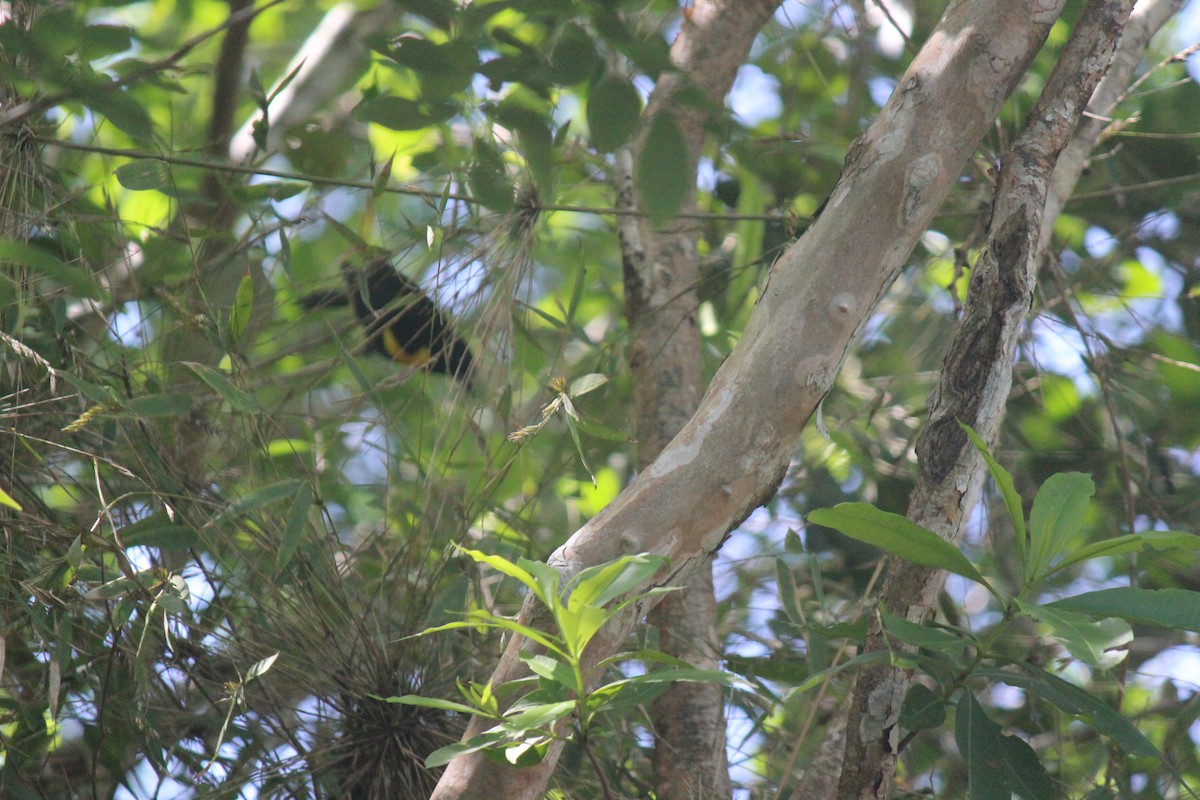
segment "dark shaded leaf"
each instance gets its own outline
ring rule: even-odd
[[[695,189],[686,145],[674,117],[669,114],[659,114],[654,117],[646,137],[637,167],[637,186],[643,208],[654,224],[662,224],[675,216]]]
[[[589,94],[587,108],[587,119],[591,141],[598,151],[611,152],[629,141],[637,127],[642,108],[642,100],[635,87],[629,81],[616,78],[606,78],[595,85]]]

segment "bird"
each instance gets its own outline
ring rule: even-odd
[[[322,308],[347,304],[347,298],[366,334],[368,351],[405,365],[447,375],[470,389],[473,357],[468,344],[456,334],[454,325],[420,286],[396,270],[386,257],[374,258],[361,268],[351,260],[344,261],[341,268],[347,287],[347,293],[339,297],[331,293],[315,294],[301,302],[308,308]]]

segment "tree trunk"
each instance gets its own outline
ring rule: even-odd
[[[638,462],[643,468],[653,462],[694,413],[703,395],[699,333],[695,318],[698,301],[697,224],[681,220],[655,230],[644,217],[632,214],[619,219],[618,230],[622,254],[625,293],[631,337],[629,357],[638,433]],[[763,0],[750,4],[720,0],[697,2],[672,47],[671,59],[678,72],[659,80],[641,125],[644,132],[657,114],[673,114],[687,145],[688,163],[693,185],[709,115],[693,105],[678,103],[679,91],[697,81],[714,108],[723,102],[758,32],[778,7],[778,0]],[[651,707],[656,740],[653,765],[655,793],[662,800],[687,800],[731,796],[725,748],[723,689],[718,685],[687,682],[673,685]],[[682,591],[668,597],[651,611],[648,622],[658,630],[661,650],[704,670],[718,667],[717,606],[713,591],[712,564],[709,558],[695,568]],[[643,153],[640,139],[631,153],[617,156],[618,209],[638,211],[634,166]],[[683,210],[694,210],[694,199]]]
[[[1004,162],[997,182],[987,244],[973,271],[965,313],[957,328],[938,386],[931,397],[929,418],[917,441],[918,481],[910,502],[908,518],[953,542],[960,539],[964,522],[975,504],[985,474],[982,459],[959,425],[970,424],[986,442],[994,443],[1011,386],[1012,364],[1022,327],[1032,303],[1039,260],[1039,245],[1050,178],[1056,161],[1082,118],[1090,95],[1107,68],[1134,0],[1089,0],[1039,100]],[[911,682],[910,670],[882,663],[859,671],[850,714],[838,798],[881,800],[890,797],[898,754],[900,706]],[[893,558],[881,594],[881,605],[894,614],[920,623],[934,605],[946,573]],[[881,651],[893,646],[886,639],[875,614],[864,651]]]
[[[600,514],[593,518],[548,559],[567,576],[627,553],[649,552],[669,556],[671,566],[653,580],[654,586],[675,585],[718,548],[731,529],[774,493],[790,461],[798,436],[832,383],[856,338],[961,173],[965,163],[1027,67],[1061,9],[1062,0],[995,3],[987,0],[954,3],[912,64],[876,121],[851,149],[842,174],[821,216],[772,268],[767,285],[738,346],[717,372],[698,410],[657,459]],[[447,768],[434,794],[435,798],[539,798],[545,790],[562,747],[558,745],[539,766],[520,771],[488,761],[477,752],[458,757]],[[633,603],[596,637],[587,657],[593,664],[618,651],[633,623],[653,605],[648,599]],[[525,673],[517,654],[527,642],[511,639],[491,679],[496,686]],[[533,603],[527,602],[520,617],[525,624],[546,624]],[[480,731],[478,720],[468,729],[468,737]]]

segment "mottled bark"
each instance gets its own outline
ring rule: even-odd
[[[1043,214],[1054,164],[1077,128],[1092,93],[1108,66],[1134,0],[1091,0],[1083,11],[1040,98],[1003,163],[995,191],[987,244],[974,268],[965,310],[944,363],[939,384],[929,401],[930,416],[917,441],[918,479],[909,507],[909,519],[952,541],[960,540],[964,522],[976,502],[985,473],[983,462],[958,423],[970,424],[988,443],[994,442],[1011,386],[1012,364],[1020,332],[1030,308],[1036,282]],[[885,664],[864,668],[857,677],[838,794],[842,800],[882,800],[890,796],[898,754],[900,706],[911,681],[911,671]],[[946,573],[896,559],[890,562],[879,602],[888,611],[920,623],[933,607]],[[869,652],[889,648],[875,616],[865,650]]]
[[[851,347],[1025,69],[1059,11],[1061,3],[1034,0],[1000,3],[979,0],[954,4],[915,59],[877,119],[849,152],[843,173],[822,214],[775,265],[738,346],[718,371],[698,410],[655,461],[601,513],[587,523],[548,559],[566,576],[627,553],[649,552],[669,556],[671,566],[651,582],[656,586],[673,585],[716,550],[732,528],[775,492],[792,456],[797,438],[834,380]],[[520,771],[491,763],[478,754],[462,755],[447,767],[434,798],[537,798],[548,781],[559,748],[553,748],[545,765]],[[595,639],[586,656],[593,664],[617,651],[635,622],[654,603],[646,598],[627,607]],[[526,674],[517,654],[528,642],[511,640],[491,679],[496,685]],[[527,602],[520,617],[529,624],[544,624],[535,604]],[[865,220],[871,220],[870,236],[863,235]]]
[[[657,229],[641,216],[622,216],[617,223],[622,252],[626,306],[631,335],[628,355],[635,402],[639,464],[644,467],[652,462],[695,412],[703,395],[699,332],[695,317],[698,305],[697,223],[679,220]],[[643,131],[656,114],[674,115],[687,147],[690,184],[694,182],[709,115],[693,104],[677,102],[681,88],[698,86],[715,109],[720,107],[757,34],[779,5],[778,0],[745,3],[738,0],[704,0],[695,4],[671,49],[672,62],[679,71],[663,76],[652,95],[643,122]],[[687,682],[675,684],[652,704],[654,739],[653,778],[656,796],[662,800],[696,800],[731,796],[725,745],[724,697],[720,685]],[[658,630],[661,650],[703,669],[717,668],[721,651],[717,637],[717,605],[713,589],[712,562],[708,558],[685,579],[684,589],[667,597],[649,613],[648,622]],[[636,143],[631,155],[617,158],[618,207],[626,211],[638,208],[633,166],[641,156],[641,147]],[[694,210],[694,196],[683,210]]]

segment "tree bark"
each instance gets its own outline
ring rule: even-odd
[[[1039,262],[1039,246],[1050,179],[1059,153],[1065,148],[1083,116],[1089,98],[1108,66],[1134,0],[1089,0],[1043,92],[1009,153],[1005,157],[996,186],[987,244],[973,271],[965,313],[957,328],[938,386],[929,400],[929,418],[917,441],[918,479],[909,507],[909,519],[954,542],[960,539],[964,522],[975,504],[985,474],[982,459],[958,424],[969,424],[988,444],[994,443],[1011,385],[1012,363],[1023,324],[1032,303]],[[865,668],[858,673],[850,715],[838,797],[844,800],[882,800],[890,796],[898,754],[900,706],[911,682],[910,670],[884,664]],[[946,576],[942,571],[894,559],[889,564],[879,602],[884,608],[913,622],[921,622],[933,606]],[[890,647],[874,614],[865,652],[880,651]]]
[[[718,548],[730,530],[774,493],[790,461],[797,438],[835,378],[854,341],[959,176],[966,161],[1028,65],[1060,11],[1063,0],[1029,0],[1002,3],[974,0],[951,6],[871,127],[854,145],[822,215],[770,270],[768,282],[738,346],[717,372],[697,412],[658,457],[615,501],[578,531],[548,559],[567,576],[630,552],[668,555],[671,566],[653,580],[653,586],[673,585]],[[477,753],[460,756],[447,767],[434,798],[536,798],[542,795],[562,746],[558,746],[540,766],[521,771],[492,763]],[[654,603],[645,599],[632,604],[596,637],[587,656],[593,664],[616,652],[637,619]],[[525,674],[517,653],[527,642],[512,639],[491,678],[495,686]],[[546,624],[534,603],[527,602],[520,617],[527,624]],[[468,737],[481,730],[478,720],[468,729]]]
[[[638,434],[638,462],[642,467],[651,464],[697,409],[703,393],[699,332],[695,317],[698,304],[697,223],[679,220],[655,230],[644,217],[629,215],[618,218],[627,312],[631,334],[629,358]],[[677,71],[663,76],[651,96],[641,128],[644,132],[657,114],[673,114],[686,143],[690,180],[693,185],[710,115],[693,104],[679,103],[680,90],[698,85],[714,109],[721,106],[757,34],[779,5],[778,0],[760,0],[749,4],[731,0],[697,1],[672,47],[671,60]],[[654,736],[653,779],[656,796],[662,800],[693,800],[731,796],[725,745],[723,689],[716,684],[686,682],[674,684],[652,704]],[[713,591],[712,563],[708,558],[687,577],[683,591],[668,596],[650,612],[648,622],[658,630],[660,649],[703,670],[719,667],[717,602]],[[635,211],[639,208],[633,168],[643,152],[640,139],[631,151],[617,156],[618,209]],[[695,209],[694,196],[683,210]]]

